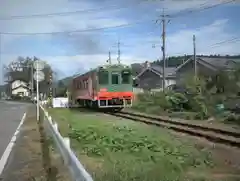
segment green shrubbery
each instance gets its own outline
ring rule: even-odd
[[[133,107],[138,110],[148,112],[146,113],[161,114],[166,114],[169,116],[175,116],[187,119],[206,119],[210,116],[225,118],[221,117],[226,110],[230,110],[233,112],[239,112],[236,107],[236,105],[239,101],[239,97],[237,97],[238,89],[239,91],[238,85],[240,78],[237,79],[230,79],[227,72],[220,72],[214,76],[210,79],[205,77],[200,76],[197,78],[192,75],[186,75],[182,82],[179,82],[179,86],[185,91],[180,90],[183,93],[179,93],[167,90],[165,92],[145,93],[139,94],[138,98]],[[227,118],[227,122],[235,122],[239,123],[240,119],[236,118],[236,115],[231,115]],[[192,115],[188,117],[188,113]],[[182,116],[179,115],[183,112]]]
[[[205,88],[207,84],[201,79],[197,79],[190,77],[191,78],[186,78],[183,84],[186,90],[186,93],[179,93],[172,91],[168,90],[164,92],[146,93],[138,94],[138,98],[133,107],[136,109],[150,113],[160,114],[172,112],[194,112],[196,113],[194,117],[196,119],[205,119],[209,117],[212,111],[211,106],[212,101],[208,98],[210,97],[207,92]]]
[[[161,92],[153,93],[155,94],[147,93],[139,94],[138,96],[138,100],[133,107],[141,111],[145,111],[149,113],[154,113],[156,114],[166,112],[196,112],[196,119],[204,119],[208,117],[209,116],[209,112],[204,97],[200,95],[194,96],[191,98],[185,95],[180,93],[176,93],[171,91],[164,92],[166,93]]]

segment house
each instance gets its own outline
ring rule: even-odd
[[[12,82],[11,85],[11,91],[12,95],[25,96],[30,96],[30,90],[27,83],[21,80],[16,80]]]
[[[146,90],[149,91],[158,91],[162,90],[163,86],[163,67],[158,65],[152,64],[148,63],[150,62],[145,62],[144,67],[140,73],[134,78],[136,80],[137,84],[135,88],[136,91],[134,92],[141,92]],[[166,67],[165,70],[165,86],[167,87],[176,83],[175,68],[170,67]]]
[[[145,90],[157,91],[162,90],[163,84],[163,67],[158,65],[149,63],[150,62],[145,62],[145,63],[146,64],[142,65],[142,69],[141,72],[136,75],[134,79],[137,80],[137,84],[134,88],[135,93],[142,92]],[[209,77],[215,74],[219,71],[229,71],[233,70],[237,66],[240,61],[240,60],[236,59],[233,59],[229,57],[211,57],[197,56],[196,59],[197,66],[197,70],[198,74],[203,75],[207,77]],[[176,67],[166,67],[165,70],[165,86],[168,87],[182,81],[185,77],[185,75],[189,74],[194,73],[194,57],[191,57],[182,63],[182,64],[175,68]]]
[[[237,67],[238,61],[239,60],[229,58],[227,57],[216,57],[212,58],[208,57],[196,57],[196,62],[197,72],[199,75],[203,75],[207,77],[209,77],[215,74],[219,71],[230,71]],[[189,59],[182,64],[176,68],[175,73],[176,71],[176,81],[179,81],[186,77],[184,76],[187,74],[194,73],[194,59],[195,58],[191,57]]]

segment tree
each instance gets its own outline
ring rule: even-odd
[[[4,76],[9,86],[13,81],[17,80],[21,80],[25,82],[30,86],[30,84],[32,81],[32,71],[31,67],[33,66],[34,61],[39,60],[39,58],[35,57],[31,58],[29,57],[23,58],[25,57],[19,57],[14,61],[13,61],[7,65],[4,66],[5,73]],[[39,83],[39,90],[41,93],[48,94],[49,90],[50,82],[50,77],[54,75],[55,72],[52,69],[50,65],[46,62],[45,63],[45,68],[41,71],[43,71],[45,75],[45,79]],[[33,84],[34,92],[36,91],[36,81],[34,80]]]
[[[65,86],[62,80],[61,79],[58,83],[58,87],[61,88],[65,87]]]
[[[218,71],[217,74],[213,75],[209,81],[208,79],[207,86],[208,90],[215,88],[215,93],[218,94],[225,94],[226,96],[231,95],[236,95],[239,91],[239,87],[238,83],[240,79],[240,72],[237,68],[236,70],[228,71]]]

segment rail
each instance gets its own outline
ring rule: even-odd
[[[117,113],[111,113],[111,115],[128,119],[135,121],[142,122],[148,124],[166,128],[169,129],[179,132],[186,133],[193,136],[201,137],[205,138],[210,141],[217,143],[221,143],[227,145],[233,146],[239,148],[240,148],[240,133],[238,132],[232,132],[232,131],[209,127],[200,125],[185,123],[169,120],[158,118],[153,116],[149,116],[135,113],[127,112],[121,112]]]
[[[85,169],[74,153],[71,149],[70,144],[70,139],[67,137],[63,137],[60,133],[58,129],[58,124],[52,120],[52,118],[45,109],[41,106],[41,111],[43,111],[44,117],[43,122],[44,128],[47,134],[51,137],[52,137],[57,149],[59,152],[65,164],[69,170],[72,177],[72,180],[77,181],[93,181],[92,177],[91,176]]]

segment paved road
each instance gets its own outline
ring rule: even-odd
[[[0,160],[7,146],[10,141],[20,122],[23,116],[24,112],[26,112],[28,104],[24,103],[10,102],[0,101]]]

